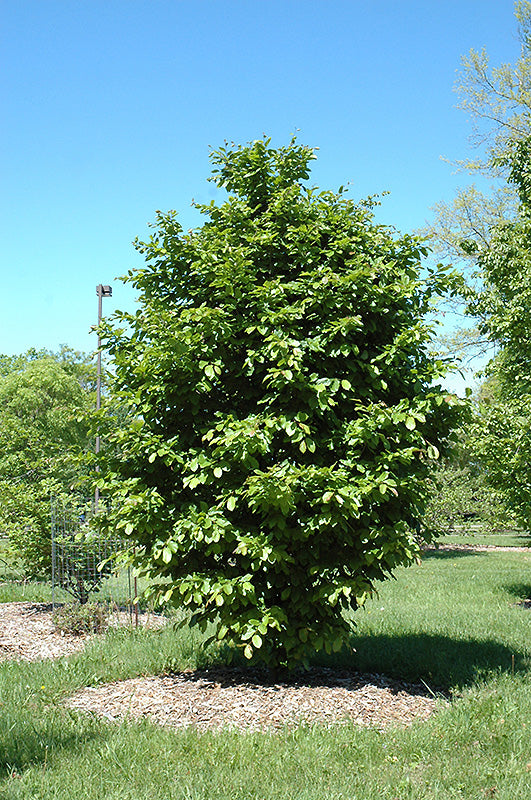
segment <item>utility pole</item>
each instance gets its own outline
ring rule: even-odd
[[[112,297],[112,286],[99,284],[96,288],[98,299],[98,329],[97,364],[96,408],[99,412],[101,405],[101,380],[102,370],[101,347],[101,338],[99,329],[102,319],[102,301],[103,297]],[[94,500],[94,513],[98,513],[99,499],[99,488],[96,486]],[[96,456],[100,451],[100,437],[98,432],[96,436],[95,445],[95,450]],[[99,471],[99,466],[96,464],[96,471]]]

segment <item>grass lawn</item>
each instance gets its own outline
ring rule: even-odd
[[[439,540],[441,544],[451,544],[468,545],[472,547],[480,545],[491,545],[507,547],[531,547],[531,537],[528,532],[513,530],[493,532],[487,533],[481,530],[475,531],[472,527],[465,530],[457,530],[444,536]]]
[[[422,565],[399,571],[396,580],[381,585],[380,595],[354,616],[357,623],[353,641],[356,653],[342,653],[332,660],[344,666],[425,682],[433,692],[453,698],[428,720],[406,728],[391,727],[382,732],[349,724],[326,728],[318,725],[274,734],[172,732],[148,723],[114,723],[65,709],[60,701],[82,686],[168,670],[205,665],[211,657],[201,649],[201,637],[188,631],[115,632],[89,644],[84,653],[52,662],[0,664],[0,799],[5,800],[34,799],[47,800],[193,800],[400,800],[448,798],[524,800],[531,798],[531,612],[516,604],[531,595],[531,552],[428,552]]]

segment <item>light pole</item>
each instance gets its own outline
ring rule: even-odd
[[[96,288],[98,299],[98,329],[97,366],[96,406],[96,410],[99,411],[101,404],[101,377],[102,371],[101,348],[101,340],[99,328],[102,320],[102,301],[103,297],[112,297],[112,286],[99,284]],[[98,510],[99,500],[99,488],[95,487],[95,502],[94,513],[96,514]],[[99,431],[96,435],[95,446],[95,452],[97,455],[100,451],[100,438]],[[96,464],[96,471],[99,471],[99,466]]]

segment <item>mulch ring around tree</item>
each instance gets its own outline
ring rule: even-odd
[[[200,731],[230,729],[245,731],[273,731],[302,724],[330,725],[350,721],[363,726],[370,725],[382,729],[390,725],[408,725],[417,720],[425,720],[439,707],[447,704],[446,700],[432,696],[424,687],[391,680],[381,675],[339,671],[332,669],[316,668],[298,676],[275,681],[258,669],[214,668],[160,676],[136,678],[96,687],[86,687],[65,702],[68,707],[101,716],[111,721],[149,719],[154,722],[174,729],[193,728]]]
[[[11,660],[33,661],[70,655],[83,650],[87,642],[94,635],[73,635],[56,631],[52,619],[52,605],[44,603],[20,602],[0,603],[0,661]],[[124,625],[131,624],[131,616],[126,612],[118,612],[110,617],[110,625]],[[143,626],[160,626],[161,616],[141,614],[138,622]]]
[[[525,546],[511,546],[484,544],[454,543],[448,543],[438,542],[435,544],[429,544],[422,549],[427,552],[446,551],[467,551],[472,553],[477,552],[518,552],[531,553],[531,547]]]
[[[415,720],[427,719],[446,700],[435,698],[425,687],[394,681],[377,674],[363,674],[323,668],[276,680],[269,679],[266,672],[258,669],[214,668],[167,675],[137,678],[84,689],[64,702],[68,707],[100,716],[111,721],[146,718],[174,729],[190,727],[203,731],[230,728],[241,730],[276,730],[301,723],[329,725],[348,720],[361,725],[372,725],[381,729],[391,724],[408,725]],[[83,650],[91,636],[71,636],[54,631],[51,606],[43,603],[16,602],[0,604],[0,660],[29,661],[67,656]],[[140,623],[147,626],[160,625],[160,618],[141,614]],[[130,621],[126,614],[122,623]]]

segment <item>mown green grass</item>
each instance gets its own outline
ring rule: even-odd
[[[0,603],[13,602],[38,602],[51,603],[53,599],[58,603],[71,603],[75,600],[69,593],[56,586],[52,592],[51,582],[45,580],[39,581],[29,581],[19,577],[15,578],[5,577],[0,574]],[[100,592],[90,594],[92,600],[104,603],[115,603],[119,605],[127,605],[129,600],[134,596],[134,592],[129,590],[127,575],[122,575],[117,577],[113,576],[103,582]]]
[[[491,552],[470,553],[466,552],[431,551],[425,555],[422,564],[399,572],[396,581],[391,580],[381,585],[379,596],[354,616],[357,623],[353,644],[357,651],[356,661],[361,669],[372,669],[376,663],[385,674],[416,680],[421,678],[431,685],[445,689],[460,688],[498,670],[505,671],[512,667],[513,655],[516,671],[527,672],[531,667],[531,613],[517,605],[520,600],[531,597],[531,553]]]
[[[528,532],[515,530],[509,531],[487,532],[480,530],[475,531],[473,528],[467,528],[444,535],[438,540],[442,544],[449,545],[453,544],[466,545],[473,547],[480,545],[491,545],[505,547],[531,547],[531,537]]]
[[[531,555],[524,553],[457,554],[438,552],[428,554],[422,565],[398,572],[397,580],[382,584],[380,594],[355,616],[358,625],[352,641],[357,653],[343,653],[335,660],[345,666],[426,682],[434,690],[452,698],[429,720],[406,728],[392,727],[383,732],[349,725],[303,727],[274,734],[171,732],[146,722],[118,724],[64,709],[60,701],[78,688],[137,675],[203,665],[216,656],[201,649],[201,637],[188,631],[132,632],[119,631],[92,642],[82,654],[53,662],[0,664],[0,797],[4,800],[35,798],[46,800],[127,800],[251,800],[339,800],[397,800],[495,797],[504,800],[530,800],[531,787],[531,612],[515,604],[531,594]]]
[[[42,602],[49,603],[52,599],[52,594],[51,587],[46,582],[31,582],[23,580],[11,581],[7,581],[0,578],[0,603],[13,602]]]

